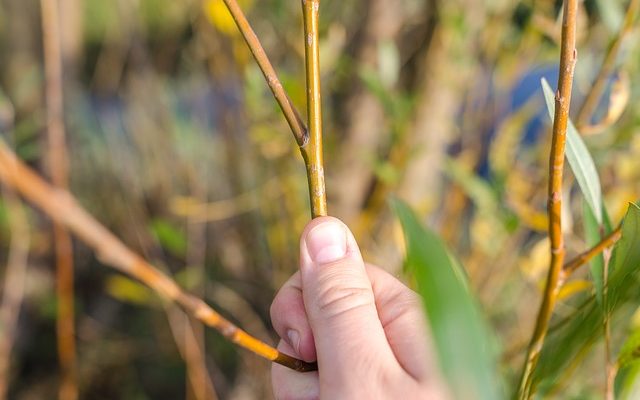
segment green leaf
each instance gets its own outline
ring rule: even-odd
[[[601,241],[603,237],[612,232],[612,226],[605,208],[602,212],[604,224],[603,223],[602,230],[589,206],[583,202],[583,221],[585,233],[585,241],[588,248],[591,248]],[[590,270],[596,292],[596,299],[599,305],[603,305],[604,258],[602,254],[599,254],[590,261]]]
[[[635,362],[640,361],[640,330],[637,330],[631,333],[623,345],[619,353],[618,358],[618,364],[620,368],[624,368]]]
[[[492,338],[476,303],[466,284],[465,275],[451,257],[441,239],[435,234],[422,226],[413,212],[405,203],[394,199],[392,206],[402,225],[407,249],[405,264],[409,272],[415,277],[425,305],[441,368],[457,399],[481,399],[492,400],[504,398],[496,369],[497,363],[492,344]]]
[[[560,380],[566,371],[571,371],[571,366],[580,361],[582,356],[603,336],[603,327],[602,322],[606,311],[613,320],[612,325],[615,326],[616,321],[628,318],[627,312],[634,310],[640,305],[640,293],[637,289],[640,283],[640,208],[632,203],[623,221],[622,230],[622,237],[614,248],[610,264],[610,276],[608,282],[608,309],[606,310],[598,304],[594,294],[586,299],[571,316],[554,323],[545,342],[534,376],[534,386],[538,387],[539,393],[543,395],[545,391],[552,389]]]
[[[598,224],[602,224],[603,219],[602,210],[603,205],[602,198],[601,186],[595,164],[585,144],[573,123],[569,119],[568,123],[566,137],[566,156],[575,177],[587,202],[591,208]],[[555,96],[553,91],[544,77],[541,82],[547,107],[551,119],[553,122],[555,110]]]
[[[610,310],[614,310],[622,304],[631,298],[638,302],[640,301],[640,293],[637,289],[640,283],[640,275],[638,272],[640,269],[640,207],[634,204],[630,204],[629,209],[625,217],[622,232],[622,237],[618,242],[612,254],[610,276],[608,284],[609,291],[608,304]]]
[[[640,327],[631,325],[631,331],[620,350],[617,359],[618,370],[615,381],[615,398],[626,400],[637,399],[640,395]]]
[[[168,221],[160,219],[156,219],[151,222],[150,228],[153,234],[164,248],[169,251],[173,256],[182,257],[185,255],[187,246],[187,240],[183,232],[174,226]]]
[[[636,361],[620,369],[617,374],[614,387],[615,389],[615,398],[619,400],[632,400],[640,398],[640,362]]]
[[[146,305],[156,299],[153,292],[148,287],[137,281],[122,275],[112,274],[106,280],[106,292],[119,301],[124,302],[141,305]]]

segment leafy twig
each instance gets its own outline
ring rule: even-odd
[[[518,391],[518,399],[529,399],[532,394],[532,383],[533,373],[542,348],[559,290],[559,283],[563,266],[565,251],[562,230],[561,212],[562,208],[562,183],[565,153],[566,134],[568,121],[575,64],[577,56],[576,45],[576,28],[578,0],[565,0],[564,4],[559,77],[553,128],[549,172],[548,199],[549,233],[551,244],[551,261],[545,289],[531,340],[527,352]]]
[[[251,336],[220,315],[202,300],[183,291],[173,279],[153,266],[126,246],[78,204],[69,192],[51,186],[15,156],[13,152],[0,142],[0,182],[18,192],[55,222],[63,225],[79,239],[95,251],[98,258],[104,263],[143,282],[163,297],[176,303],[204,324],[217,330],[230,341],[267,359],[298,371],[311,371],[317,368],[316,363],[307,363],[282,353],[261,341]]]

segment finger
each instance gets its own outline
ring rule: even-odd
[[[311,328],[309,324],[304,306],[301,285],[300,273],[296,272],[282,287],[278,292],[272,303],[270,311],[272,323],[279,336],[292,347],[299,356],[305,361],[311,362],[316,361],[316,354],[315,345]]]
[[[271,374],[272,384],[275,400],[315,400],[319,399],[319,380],[317,371],[303,373],[297,372],[273,362]],[[278,346],[278,350],[287,354],[291,354],[297,357],[302,357],[286,342],[282,340]]]
[[[398,362],[407,373],[419,381],[437,374],[436,361],[433,357],[433,352],[430,346],[427,324],[425,315],[419,295],[410,289],[395,277],[377,266],[367,264],[366,269],[371,282],[379,317],[385,331],[388,342]]]
[[[322,217],[314,220],[306,227],[301,239],[301,278],[305,308],[315,340],[321,379],[338,384],[359,371],[375,369],[385,366],[384,371],[393,371],[394,365],[399,368],[388,342],[376,309],[372,285],[366,272],[363,260],[353,235],[343,223],[333,217]]]

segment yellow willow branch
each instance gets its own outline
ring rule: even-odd
[[[46,85],[47,126],[49,168],[54,185],[64,189],[68,188],[68,160],[65,135],[62,60],[60,37],[60,20],[58,0],[41,0],[41,7]],[[74,317],[74,291],[73,250],[71,236],[64,227],[54,222],[53,234],[56,268],[56,279],[57,307],[56,330],[58,352],[62,375],[59,391],[59,400],[73,400],[78,399],[77,369]]]
[[[327,215],[327,210],[322,149],[322,116],[320,75],[318,21],[320,0],[302,0],[305,41],[305,61],[307,96],[307,104],[309,135],[309,141],[303,148],[303,155],[306,164],[311,203],[312,218]]]
[[[559,76],[552,136],[552,143],[549,170],[548,200],[549,232],[551,244],[551,261],[545,289],[531,340],[528,347],[518,391],[518,399],[529,399],[532,395],[532,383],[533,373],[539,357],[557,298],[565,253],[561,219],[562,201],[562,186],[567,124],[568,122],[574,71],[577,53],[576,48],[576,29],[578,0],[565,0],[564,5]]]
[[[621,225],[610,234],[601,240],[601,241],[591,248],[580,254],[570,261],[565,264],[563,268],[562,277],[561,281],[563,281],[579,268],[590,261],[596,256],[612,246],[622,238]]]
[[[578,129],[588,125],[593,114],[601,98],[605,88],[605,84],[613,69],[624,40],[632,30],[636,18],[640,9],[640,0],[631,0],[627,9],[621,30],[611,43],[600,68],[599,72],[592,85],[578,113],[576,121]]]
[[[131,250],[79,205],[69,192],[51,186],[15,156],[4,143],[0,141],[0,182],[19,193],[54,221],[64,226],[80,240],[93,249],[100,261],[143,282],[163,297],[177,303],[189,313],[206,325],[217,330],[232,342],[269,360],[301,372],[315,370],[318,366],[314,363],[308,363],[279,352],[274,348],[251,336],[221,316],[202,300],[183,291],[173,279],[150,264]]]

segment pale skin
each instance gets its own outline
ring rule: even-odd
[[[282,287],[276,296],[271,307],[271,316],[274,327],[280,337],[279,350],[309,362],[318,361],[318,372],[300,373],[276,364],[272,366],[272,381],[275,398],[283,400],[342,399],[426,399],[440,400],[450,398],[435,363],[429,340],[424,314],[419,296],[394,277],[380,268],[364,262],[357,244],[349,229],[340,220],[330,217],[321,217],[310,222],[303,232],[300,244],[300,269]]]

